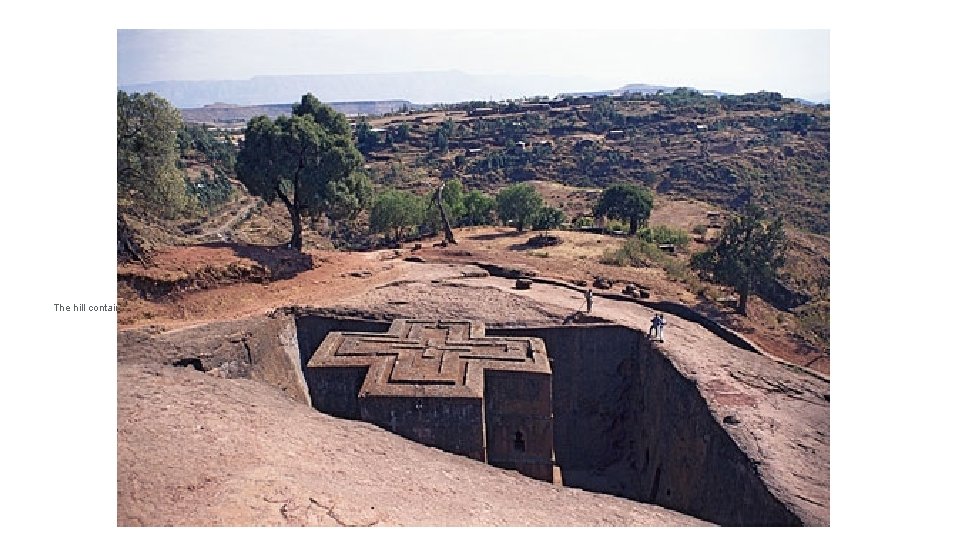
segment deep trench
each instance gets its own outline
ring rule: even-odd
[[[507,328],[487,327],[487,336],[534,336],[544,340],[552,366],[553,431],[556,464],[562,471],[564,485],[650,503],[722,525],[745,526],[776,526],[801,525],[801,520],[767,489],[755,466],[712,415],[694,382],[685,378],[650,343],[642,332],[616,325]],[[307,363],[329,331],[385,332],[390,322],[300,315],[296,322],[301,371],[308,374]],[[305,380],[313,402],[318,402],[316,386],[307,375]],[[349,418],[344,411],[320,411]]]

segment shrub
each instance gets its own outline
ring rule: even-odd
[[[627,227],[624,223],[618,220],[614,219],[608,219],[605,224],[604,229],[610,232],[623,232]]]
[[[637,237],[629,238],[619,249],[605,251],[601,256],[600,263],[617,266],[650,267],[656,266],[663,268],[669,276],[685,283],[697,290],[701,287],[700,281],[689,269],[685,263],[677,258],[663,252],[653,243],[647,242]]]
[[[647,242],[654,244],[673,244],[679,247],[686,246],[689,242],[689,235],[684,231],[679,229],[675,229],[665,226],[659,225],[651,228],[647,227],[641,228],[638,233],[638,237]]]

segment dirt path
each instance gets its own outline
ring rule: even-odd
[[[391,252],[357,253],[333,252],[314,252],[314,267],[287,279],[263,283],[236,283],[183,293],[157,300],[146,300],[129,291],[121,296],[121,306],[118,322],[121,329],[150,325],[169,329],[215,321],[233,319],[270,312],[280,307],[295,305],[328,306],[375,287],[401,278],[411,263],[404,262]],[[225,267],[245,261],[228,248],[190,247],[177,249],[158,257],[156,272],[188,273],[209,264]]]
[[[233,215],[219,225],[212,225],[224,216],[222,215],[211,217],[199,231],[192,235],[193,239],[198,242],[213,241],[229,241],[233,238],[230,233],[240,225],[251,217],[252,213],[263,205],[262,199],[248,196],[242,206],[234,211],[229,212]]]

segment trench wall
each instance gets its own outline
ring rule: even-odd
[[[631,439],[635,444],[631,458],[631,469],[642,500],[726,525],[760,526],[801,525],[800,519],[772,494],[761,480],[755,464],[738,446],[712,415],[706,402],[692,381],[682,376],[674,367],[645,337],[638,333],[638,347],[637,362],[625,365],[623,371],[632,382],[623,394],[623,400],[628,403]]]
[[[289,316],[280,316],[266,319],[248,338],[246,342],[247,351],[250,361],[249,375],[252,379],[266,382],[278,388],[287,395],[300,402],[310,405],[309,388],[304,379],[302,365],[299,365],[299,347],[297,331],[294,318]]]
[[[723,525],[801,525],[800,520],[769,492],[752,463],[712,415],[694,382],[684,378],[641,332],[619,326],[488,329],[488,335],[527,336],[543,338],[553,366],[554,452],[566,485],[616,495],[669,508]]]

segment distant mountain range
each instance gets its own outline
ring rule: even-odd
[[[211,124],[221,126],[239,126],[245,124],[250,119],[256,116],[263,115],[273,118],[282,115],[291,115],[293,103],[270,104],[245,106],[220,102],[197,108],[180,108],[181,114],[185,122]],[[412,110],[422,107],[405,100],[384,100],[377,101],[327,102],[330,106],[339,112],[348,115],[380,115],[392,113],[405,109]]]
[[[297,102],[304,93],[311,92],[323,102],[368,102],[403,101],[426,104],[529,97],[537,96],[622,94],[628,92],[654,93],[660,91],[669,92],[677,87],[640,84],[629,84],[613,90],[596,90],[608,85],[588,77],[528,75],[473,75],[454,70],[444,71],[368,74],[272,76],[262,76],[244,80],[166,81],[138,84],[119,85],[120,89],[130,93],[154,92],[162,96],[181,109],[199,108],[213,103],[229,103],[238,106],[261,106],[265,104],[281,104]],[[724,92],[704,91],[720,95]],[[370,115],[369,111],[357,111]]]
[[[601,83],[587,77],[470,75],[459,71],[436,71],[428,72],[366,74],[277,76],[263,76],[244,80],[166,81],[118,86],[122,91],[140,93],[153,92],[163,96],[178,108],[193,108],[219,102],[248,106],[269,103],[292,103],[299,100],[304,93],[311,92],[323,102],[405,100],[421,103],[451,103],[474,100],[495,100],[527,96],[552,95],[569,89],[602,87]]]

